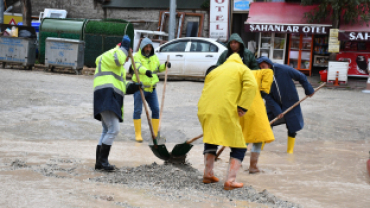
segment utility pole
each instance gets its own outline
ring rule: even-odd
[[[4,21],[4,1],[2,0],[0,0],[0,23],[1,25]]]
[[[168,39],[169,41],[173,39],[175,39],[175,35],[176,21],[176,9],[177,5],[176,4],[176,0],[170,0],[170,9],[169,26],[168,32],[169,34]]]
[[[32,19],[31,21],[32,10],[31,1],[29,0],[21,0],[22,9],[23,23],[24,26],[31,26],[31,25]]]

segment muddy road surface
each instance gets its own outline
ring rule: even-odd
[[[370,145],[368,136],[370,132],[368,107],[370,102],[370,96],[357,91],[322,89],[313,97],[305,101],[301,104],[305,120],[305,128],[297,134],[295,152],[292,156],[285,153],[287,136],[285,127],[280,126],[273,129],[277,141],[266,145],[259,161],[259,167],[265,172],[258,175],[249,175],[247,171],[249,164],[249,152],[246,156],[237,179],[245,184],[244,189],[227,192],[222,190],[222,183],[207,185],[201,183],[203,169],[202,140],[197,141],[187,158],[188,164],[179,166],[167,165],[153,155],[147,145],[150,138],[144,112],[142,116],[143,144],[137,144],[134,139],[134,130],[132,118],[133,108],[133,95],[125,96],[125,122],[120,125],[121,131],[112,148],[110,162],[120,169],[114,173],[106,173],[94,171],[96,143],[101,133],[101,124],[92,118],[93,77],[19,70],[13,69],[0,69],[0,112],[2,116],[0,123],[0,176],[1,190],[0,207],[252,207],[367,207],[370,203],[370,181],[365,164],[369,156]],[[203,87],[203,82],[168,82],[161,134],[167,139],[167,148],[171,150],[173,146],[202,133],[197,117],[197,103]],[[226,149],[215,166],[215,174],[222,180],[225,176],[230,152]],[[162,93],[162,82],[157,88],[159,97]],[[302,88],[298,88],[300,97],[304,97]]]

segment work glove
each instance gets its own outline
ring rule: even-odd
[[[152,72],[151,70],[147,70],[145,74],[146,76],[152,78],[153,77]]]
[[[126,85],[126,92],[127,96],[129,94],[133,94],[138,91],[140,90],[140,86],[142,89],[142,82],[138,83],[130,81],[130,83],[129,81]]]
[[[140,88],[138,87],[143,88],[143,83],[141,82],[135,82],[135,84],[138,88]]]
[[[126,49],[127,52],[129,52],[131,40],[128,35],[125,35],[122,40],[121,45],[122,48]]]
[[[171,62],[167,62],[166,60],[165,65],[169,68],[171,68]]]

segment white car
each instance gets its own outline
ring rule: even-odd
[[[168,75],[175,75],[187,77],[199,77],[203,78],[208,70],[215,67],[219,57],[227,48],[223,45],[219,43],[214,39],[207,38],[189,37],[181,38],[175,39],[164,44],[154,49],[155,53],[158,57],[161,64],[167,60],[167,56],[170,56],[171,67],[168,71]],[[131,66],[131,62],[127,62],[124,67],[129,71],[129,67]],[[163,71],[160,75],[164,75]],[[133,72],[130,70],[131,74]]]

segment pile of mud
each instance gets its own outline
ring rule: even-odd
[[[171,201],[186,199],[196,202],[209,201],[212,197],[216,200],[222,200],[226,199],[230,201],[245,201],[263,204],[269,207],[289,208],[293,207],[297,208],[301,206],[278,198],[271,194],[266,189],[259,193],[252,187],[245,184],[243,188],[230,191],[223,190],[223,184],[222,182],[211,184],[203,184],[202,181],[203,174],[197,170],[186,164],[182,165],[175,165],[171,164],[159,165],[155,163],[149,165],[144,165],[133,168],[131,167],[125,167],[121,168],[115,172],[106,173],[102,176],[94,178],[90,178],[90,181],[96,182],[122,184],[135,188],[146,189],[152,194],[161,197],[166,200]]]

